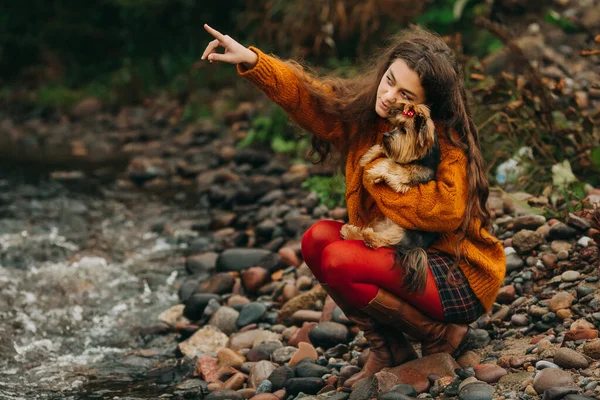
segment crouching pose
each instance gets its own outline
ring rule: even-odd
[[[363,229],[377,219],[386,218],[406,230],[434,232],[438,235],[427,251],[427,267],[423,291],[411,291],[407,286],[406,268],[398,268],[394,248],[385,246],[372,249],[362,240],[342,240],[340,232],[345,222],[322,220],[310,227],[302,238],[302,256],[315,276],[351,321],[359,326],[370,344],[369,356],[361,371],[347,380],[343,385],[352,386],[360,379],[371,376],[383,368],[398,365],[418,356],[405,337],[404,333],[420,341],[422,356],[444,351],[456,357],[473,345],[473,333],[468,324],[490,310],[505,275],[505,257],[502,244],[490,234],[491,217],[486,205],[489,190],[477,132],[467,100],[462,74],[452,51],[439,36],[419,29],[403,31],[372,57],[372,63],[361,73],[350,79],[318,77],[296,62],[280,60],[253,47],[248,48],[207,26],[207,31],[214,37],[201,57],[210,61],[237,64],[238,73],[252,83],[283,108],[299,126],[313,133],[313,149],[323,161],[333,152],[340,155],[345,170],[346,196],[349,224]],[[429,106],[439,146],[440,158],[434,179],[400,191],[369,177],[365,171],[377,170],[379,164],[389,162],[384,154],[361,164],[361,158],[393,128],[388,119],[390,111],[401,102]],[[217,51],[218,47],[225,47],[224,54]]]

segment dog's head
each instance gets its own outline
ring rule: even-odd
[[[401,103],[393,107],[388,112],[388,119],[394,128],[393,130],[384,134],[382,143],[388,157],[401,164],[407,163],[424,158],[434,146],[436,137],[434,124],[430,117],[430,111],[428,107],[424,105],[416,105],[408,103]]]

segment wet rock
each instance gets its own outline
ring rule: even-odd
[[[511,323],[515,326],[526,326],[529,324],[529,320],[527,316],[524,314],[514,314],[511,318]]]
[[[287,366],[281,366],[276,369],[269,375],[268,379],[272,384],[273,390],[279,390],[284,388],[286,383],[288,379],[294,378],[294,371],[291,367]]]
[[[309,336],[309,333],[312,329],[317,323],[315,322],[305,322],[300,329],[297,329],[293,334],[288,341],[289,346],[295,346],[297,347],[300,342],[304,342],[311,343]]]
[[[564,251],[568,252],[567,253],[571,250],[573,246],[570,242],[562,240],[555,240],[551,242],[550,246],[552,250],[554,253],[558,253]]]
[[[419,370],[409,367],[405,367],[400,374],[389,369],[387,372],[394,374],[397,378],[398,383],[412,386],[418,393],[422,393],[427,391],[430,387],[430,383],[426,375],[423,370]]]
[[[467,351],[457,359],[458,364],[463,368],[470,367],[468,366],[473,366],[480,363],[481,359],[481,357],[476,353],[472,351]]]
[[[304,310],[300,310],[295,312],[292,316],[292,321],[297,324],[300,324],[304,322],[319,322],[322,315],[321,311]]]
[[[287,380],[285,386],[286,394],[290,395],[295,396],[301,392],[307,394],[316,394],[325,386],[325,382],[320,378],[316,378],[309,377],[305,378],[291,378]]]
[[[591,341],[584,344],[583,349],[584,354],[589,357],[598,360],[600,360],[600,339],[596,339]]]
[[[286,346],[275,350],[271,356],[271,360],[276,363],[281,365],[285,363],[290,361],[293,356],[298,350],[296,347],[290,346]]]
[[[558,400],[563,399],[566,395],[578,393],[578,388],[574,387],[554,387],[547,389],[544,393],[542,400]]]
[[[349,332],[347,327],[339,323],[333,322],[321,322],[316,325],[310,330],[309,335],[310,341],[316,346],[327,348],[332,347],[340,343],[343,343],[347,341]]]
[[[220,365],[229,366],[238,369],[243,365],[246,361],[245,357],[239,353],[231,349],[227,348],[223,348],[218,351],[217,356],[218,361]]]
[[[208,356],[202,356],[199,360],[197,364],[197,369],[198,373],[205,381],[210,383],[219,381],[219,368],[218,361],[216,358]]]
[[[220,296],[212,294],[204,293],[197,293],[193,295],[186,301],[184,311],[183,313],[185,317],[192,321],[196,321],[202,318],[205,309],[208,305],[211,300],[220,301]]]
[[[561,278],[564,282],[572,282],[576,281],[581,278],[580,277],[581,275],[579,271],[571,270],[562,273]]]
[[[569,369],[572,368],[578,369],[583,368],[587,368],[589,364],[586,358],[581,354],[574,350],[564,347],[557,350],[554,356],[554,362],[561,367]]]
[[[408,397],[416,397],[418,394],[414,387],[410,385],[406,384],[397,384],[390,389],[390,393],[391,392],[407,396]]]
[[[234,276],[229,273],[218,273],[207,279],[199,283],[196,289],[195,293],[218,294],[222,294],[230,292],[234,284],[235,280]]]
[[[178,344],[179,350],[185,355],[190,358],[193,358],[205,354],[216,354],[218,351],[226,346],[228,340],[227,336],[216,328],[210,325],[207,325],[194,333],[190,338]]]
[[[250,386],[254,388],[257,388],[261,382],[269,377],[277,368],[273,363],[269,361],[264,360],[256,363],[252,368],[250,372],[249,379]]]
[[[186,263],[185,265],[186,269],[189,274],[196,274],[213,271],[216,267],[216,261],[218,257],[218,254],[213,252],[207,252],[205,253],[191,256],[186,259]]]
[[[506,256],[506,263],[507,273],[520,269],[524,264],[524,263],[523,259],[517,254],[515,253],[511,253]]]
[[[226,389],[236,390],[241,389],[244,384],[246,380],[246,376],[241,373],[237,373],[233,375],[223,383],[223,388]]]
[[[251,267],[246,270],[242,272],[241,278],[243,285],[247,292],[253,294],[257,292],[259,288],[265,284],[269,278],[268,271],[264,268],[256,266],[258,267]]]
[[[288,214],[284,218],[284,223],[285,229],[290,235],[295,236],[299,235],[307,230],[314,222],[311,216],[299,214],[295,215]]]
[[[267,250],[251,248],[232,248],[226,250],[220,254],[217,260],[216,268],[218,272],[231,271],[240,271],[255,266],[265,266],[260,263],[264,258],[268,258],[273,253]]]
[[[572,323],[570,327],[570,330],[581,331],[590,330],[594,330],[595,327],[593,323],[590,322],[585,319],[581,318]]]
[[[280,249],[279,248],[278,254],[281,258],[282,262],[286,265],[290,266],[297,267],[301,264],[301,262],[296,253],[296,251],[290,247],[284,247]]]
[[[204,397],[205,400],[245,400],[243,396],[235,391],[230,389],[222,389],[213,392]]]
[[[284,324],[290,324],[292,321],[291,317],[296,311],[306,309],[314,309],[317,302],[323,303],[327,294],[323,288],[317,284],[314,288],[293,298],[284,304],[281,309],[279,314],[278,321]]]
[[[280,400],[280,397],[272,393],[260,393],[255,396],[251,397],[251,400]],[[262,381],[265,382],[267,381]]]
[[[550,230],[549,235],[550,240],[566,240],[574,238],[577,234],[577,230],[561,222],[558,222],[552,226]]]
[[[267,310],[267,306],[262,303],[254,302],[243,306],[239,314],[236,324],[239,329],[247,325],[258,322],[265,314]]]
[[[308,358],[309,359],[318,360],[318,355],[315,349],[311,344],[304,342],[300,342],[298,345],[298,350],[292,357],[289,362],[289,365],[292,367],[301,361]]]
[[[461,400],[493,400],[494,389],[495,388],[485,383],[473,383],[468,385],[467,385],[460,390],[458,397]]]
[[[500,380],[503,376],[507,374],[506,370],[497,365],[489,364],[480,364],[474,366],[475,373],[475,377],[480,380],[487,383],[494,383]]]
[[[237,330],[236,322],[239,316],[239,312],[232,308],[227,306],[223,306],[218,308],[209,320],[209,324],[215,326],[220,330],[227,335],[230,335]]]
[[[578,216],[570,212],[565,221],[567,224],[573,227],[582,231],[586,231],[590,228],[592,227],[590,221],[584,218]]]
[[[537,373],[534,379],[533,386],[535,390],[538,394],[543,394],[545,390],[554,387],[559,387],[575,386],[575,384],[572,375],[568,372],[559,369],[551,368],[541,370]]]
[[[546,222],[546,218],[541,215],[524,215],[526,216],[521,216],[514,218],[513,223],[513,227],[514,233],[524,229],[530,230],[534,231],[541,226]]]
[[[550,253],[546,253],[541,256],[541,260],[544,266],[548,269],[552,269],[556,268],[558,256]]]
[[[574,394],[569,394],[562,399],[567,400],[594,400],[598,398],[595,395],[594,397],[582,395]]]
[[[294,366],[295,377],[321,377],[324,375],[329,373],[330,371],[329,369],[323,366],[316,364],[312,359],[306,358]]]
[[[548,368],[555,368],[560,369],[560,367],[554,363],[551,362],[546,360],[540,360],[535,364],[536,368],[536,369],[540,370]]]
[[[563,291],[554,295],[551,300],[549,306],[551,310],[556,312],[561,309],[565,309],[570,307],[575,299],[570,293]]]
[[[276,333],[260,329],[251,330],[242,332],[232,335],[229,339],[227,346],[235,350],[248,349],[266,340],[279,340],[279,335]]]
[[[518,253],[526,253],[532,251],[544,242],[544,238],[540,233],[533,231],[524,229],[518,232],[512,237],[513,241],[513,246]]]
[[[177,305],[173,306],[159,314],[158,320],[166,323],[172,326],[175,326],[179,320],[183,317],[183,311],[185,306],[182,303]]]
[[[398,379],[396,375],[387,372],[382,371],[375,373],[376,384],[378,393],[384,393],[389,392],[392,388],[398,384]],[[411,385],[406,385],[409,386]]]
[[[413,383],[402,381],[404,372],[405,369],[409,368],[426,377],[427,375],[432,374],[443,376],[454,376],[454,370],[460,367],[453,358],[448,354],[444,353],[438,353],[402,364],[402,365],[386,370],[389,372],[397,375],[402,383],[407,383],[411,384],[417,388]]]
[[[507,304],[511,303],[515,300],[516,293],[514,285],[506,285],[508,286],[503,286],[498,292],[497,296],[496,301]]]

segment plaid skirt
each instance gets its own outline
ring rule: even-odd
[[[448,270],[454,263],[454,259],[444,254],[428,254],[428,262],[438,288],[441,300],[445,322],[462,323],[469,323],[474,321],[486,312],[471,288],[466,277],[460,268],[455,268],[451,274],[456,282],[453,286],[448,280]]]

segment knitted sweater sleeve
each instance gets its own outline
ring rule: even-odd
[[[345,130],[342,121],[327,114],[320,108],[318,103],[305,88],[306,83],[295,72],[279,59],[265,54],[257,48],[251,46],[249,49],[256,53],[258,57],[257,65],[250,69],[245,69],[241,64],[237,65],[237,72],[266,94],[269,98],[282,107],[294,122],[302,128],[329,142],[337,142],[342,139]]]
[[[368,192],[373,198],[383,214],[399,225],[407,229],[440,232],[452,232],[457,230],[462,223],[466,211],[468,194],[467,173],[467,158],[462,150],[449,144],[448,142],[440,140],[441,160],[436,172],[436,178],[428,183],[416,185],[403,194],[397,193],[383,182],[370,185],[363,177],[363,184]],[[384,159],[380,158],[375,160],[364,169],[368,169]]]

